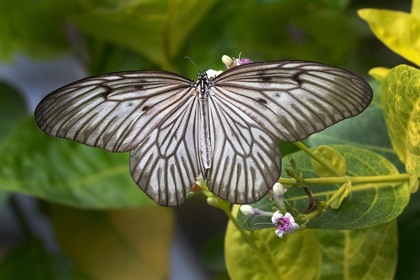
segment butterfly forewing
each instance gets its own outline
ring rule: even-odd
[[[35,112],[36,122],[43,131],[52,136],[74,140],[88,145],[105,149],[112,152],[125,152],[133,149],[155,128],[159,126],[162,121],[182,107],[191,97],[193,93],[191,89],[192,81],[169,72],[159,71],[134,71],[106,74],[84,79],[59,89],[44,98],[38,106]]]
[[[363,79],[348,71],[319,63],[306,61],[276,61],[272,62],[254,63],[230,69],[214,79],[214,94],[248,115],[263,128],[285,141],[298,141],[306,138],[310,135],[344,119],[359,114],[368,106],[372,99],[372,89]]]

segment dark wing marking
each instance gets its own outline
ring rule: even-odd
[[[369,105],[372,99],[372,89],[362,78],[348,71],[319,63],[306,61],[295,61],[291,60],[255,63],[235,67],[221,74],[213,80],[213,94],[247,114],[265,130],[270,132],[284,141],[299,141],[342,120],[359,114]]]

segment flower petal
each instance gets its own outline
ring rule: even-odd
[[[276,235],[280,238],[283,238],[283,234],[284,234],[283,230],[276,229],[278,230],[275,231]]]

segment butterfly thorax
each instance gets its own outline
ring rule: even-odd
[[[209,79],[206,73],[204,72],[200,72],[198,75],[196,85],[198,89],[200,97],[201,98],[206,98],[208,93],[209,85]]]
[[[196,83],[197,88],[199,93],[199,106],[200,110],[199,119],[200,125],[199,129],[200,133],[200,152],[201,156],[202,164],[205,169],[209,169],[211,166],[211,151],[212,153],[210,138],[210,132],[209,113],[208,102],[209,80],[207,74],[204,72],[200,72],[198,75],[198,79]]]

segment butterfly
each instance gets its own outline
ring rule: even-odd
[[[116,153],[130,152],[129,166],[133,180],[157,204],[165,206],[176,206],[184,203],[193,183],[200,174],[206,179],[209,190],[219,197],[236,204],[248,204],[261,200],[279,179],[281,172],[281,154],[277,139],[290,142],[299,141],[342,120],[360,114],[372,101],[372,90],[368,83],[358,76],[346,70],[311,61],[287,60],[243,64],[233,67],[217,76],[199,72],[197,82],[167,71],[134,71],[110,73],[86,78],[67,85],[51,93],[40,102],[35,111],[35,118],[39,128],[51,136],[68,139]]]

